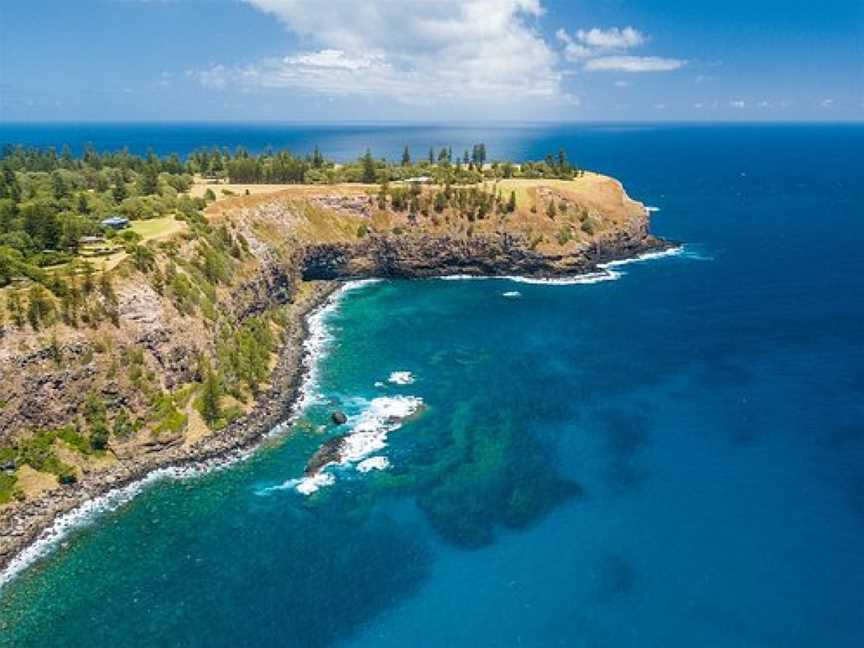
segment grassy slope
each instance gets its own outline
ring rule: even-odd
[[[645,216],[642,205],[628,197],[618,181],[600,174],[588,173],[574,180],[504,179],[479,185],[487,192],[500,192],[505,202],[514,191],[518,210],[511,214],[490,214],[484,219],[471,222],[448,210],[440,214],[431,211],[411,222],[407,212],[380,211],[372,200],[367,218],[347,210],[335,210],[323,207],[316,201],[324,195],[375,199],[379,185],[269,185],[269,190],[250,195],[236,195],[214,203],[208,210],[210,217],[216,219],[246,215],[259,223],[258,227],[274,232],[288,229],[300,240],[326,242],[355,241],[361,223],[378,233],[416,233],[468,235],[505,230],[522,234],[544,253],[571,252],[588,245],[595,238]],[[557,212],[553,219],[546,212],[549,201],[555,201]],[[424,186],[424,194],[431,196],[442,187]],[[560,208],[562,203],[567,207],[563,212]]]

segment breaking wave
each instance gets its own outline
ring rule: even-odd
[[[389,383],[397,385],[409,385],[415,383],[415,378],[410,371],[395,371],[390,374],[388,381]]]
[[[50,553],[73,531],[92,522],[100,516],[115,510],[132,500],[148,486],[163,480],[179,480],[198,477],[215,470],[222,469],[247,458],[253,454],[255,448],[232,451],[220,457],[195,463],[189,466],[160,468],[152,471],[140,479],[88,501],[56,518],[50,526],[40,533],[36,540],[16,555],[0,573],[0,590],[30,566]],[[304,345],[304,375],[290,421],[274,426],[267,436],[284,432],[296,418],[314,399],[318,362],[326,353],[332,338],[325,324],[326,317],[335,310],[346,293],[381,280],[370,279],[346,282],[321,306],[306,317],[308,332]],[[332,476],[325,475],[321,479],[322,483]]]
[[[278,490],[295,489],[299,494],[310,495],[323,487],[333,485],[336,479],[332,469],[337,467],[346,468],[355,468],[360,472],[364,473],[374,470],[383,470],[389,467],[389,460],[383,456],[371,456],[387,447],[387,434],[402,427],[404,420],[420,412],[424,405],[423,401],[420,397],[398,395],[376,397],[358,414],[349,418],[350,432],[345,436],[339,452],[339,460],[324,465],[313,475],[290,479],[279,485],[268,487],[258,492],[262,495]]]

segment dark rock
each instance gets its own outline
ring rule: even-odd
[[[14,471],[17,467],[15,461],[8,461],[0,464],[0,471]]]
[[[322,445],[309,460],[304,472],[305,476],[312,476],[316,474],[326,465],[332,463],[338,463],[341,459],[341,452],[344,446],[347,435],[340,435],[329,440]]]
[[[331,414],[331,419],[335,425],[344,425],[347,421],[347,417],[345,413],[337,410]]]

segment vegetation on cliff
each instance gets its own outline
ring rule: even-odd
[[[338,165],[325,159],[317,149],[308,156],[296,156],[287,151],[266,151],[256,156],[241,148],[232,152],[220,149],[196,151],[183,161],[176,155],[139,157],[124,151],[103,154],[89,147],[77,159],[66,146],[58,156],[55,150],[6,146],[0,157],[0,286],[7,285],[16,277],[26,277],[47,287],[58,297],[65,291],[68,272],[81,273],[80,263],[120,246],[146,264],[146,253],[138,248],[142,236],[133,229],[118,233],[100,223],[106,217],[119,215],[138,222],[168,216],[182,221],[193,217],[204,205],[203,198],[193,199],[187,194],[196,176],[242,184],[297,184],[384,183],[423,177],[443,186],[462,185],[503,178],[573,178],[581,172],[561,152],[544,160],[517,165],[507,162],[486,162],[486,148],[481,143],[454,160],[451,149],[431,150],[428,158],[413,162],[407,147],[399,164],[373,158],[370,150],[354,163]]]
[[[0,401],[0,504],[41,498],[44,492],[145,455],[159,455],[208,437],[250,411],[259,394],[268,388],[277,353],[290,327],[285,308],[304,288],[305,274],[333,277],[367,275],[425,276],[437,272],[576,272],[588,269],[599,249],[638,249],[646,235],[645,212],[611,179],[577,170],[562,155],[519,165],[487,162],[485,147],[479,144],[460,158],[444,148],[416,161],[407,149],[397,164],[375,159],[369,151],[353,164],[335,165],[316,152],[303,158],[285,152],[199,151],[183,162],[175,156],[137,158],[126,153],[100,154],[88,149],[82,157],[18,148],[3,152],[0,197],[0,333],[0,380],[8,387]],[[99,219],[114,213],[130,218],[131,228],[118,232],[104,227]],[[261,196],[255,183],[282,182]]]

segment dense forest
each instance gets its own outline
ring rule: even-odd
[[[368,149],[357,161],[340,165],[326,159],[317,148],[309,155],[299,156],[287,151],[266,150],[256,155],[238,147],[234,152],[217,148],[195,151],[184,160],[175,154],[159,157],[152,153],[139,157],[126,151],[100,152],[89,146],[76,158],[66,146],[58,155],[57,150],[6,146],[0,155],[0,288],[23,276],[52,290],[60,284],[49,270],[82,261],[77,257],[83,240],[101,236],[133,247],[137,241],[134,231],[115,232],[100,223],[105,217],[120,216],[133,221],[169,216],[184,221],[194,217],[205,205],[205,200],[192,198],[188,193],[196,177],[209,181],[245,184],[268,183],[388,183],[422,176],[445,187],[475,184],[485,179],[520,177],[533,178],[572,178],[580,173],[562,151],[541,161],[518,164],[507,162],[488,162],[485,144],[479,144],[455,156],[451,148],[429,149],[428,154],[415,160],[406,146],[399,162],[374,158]],[[405,204],[421,209],[408,195]],[[214,200],[216,194],[209,190],[207,197]],[[446,197],[449,202],[452,192],[448,189]],[[397,194],[396,205],[403,199]]]

